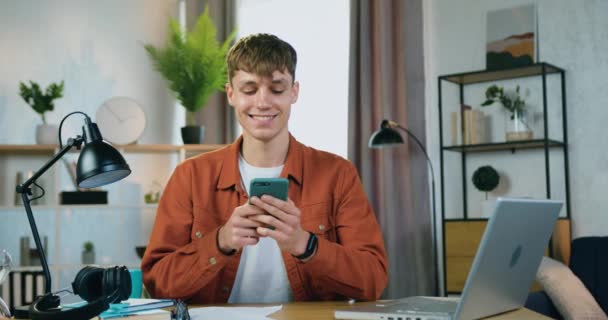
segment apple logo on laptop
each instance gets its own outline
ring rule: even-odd
[[[511,268],[515,266],[519,260],[522,250],[522,245],[518,245],[518,246],[514,251],[512,254],[511,259],[509,266]]]

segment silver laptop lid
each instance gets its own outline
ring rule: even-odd
[[[455,319],[476,319],[519,308],[523,306],[552,233],[563,202],[550,200],[516,199],[498,198],[495,208],[494,213],[489,220],[473,263],[462,294],[461,300],[456,310]]]

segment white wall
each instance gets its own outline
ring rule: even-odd
[[[296,80],[300,82],[300,93],[298,101],[293,107],[289,127],[293,135],[302,143],[346,157],[347,153],[348,70],[349,40],[349,0],[334,0],[330,1],[318,0],[301,1],[297,0],[239,0],[236,7],[237,13],[236,22],[239,36],[255,33],[271,33],[290,43],[296,49],[298,56],[298,63],[296,71]]]
[[[95,1],[65,0],[39,1],[27,0],[21,1],[11,0],[0,4],[0,79],[0,135],[0,144],[34,144],[34,126],[40,122],[39,116],[18,96],[18,81],[34,80],[45,87],[51,82],[65,81],[64,98],[57,100],[55,110],[47,115],[47,121],[57,124],[67,113],[77,110],[84,111],[94,118],[96,109],[106,100],[114,96],[128,96],[138,101],[146,112],[148,126],[139,142],[146,143],[171,143],[171,124],[173,120],[173,104],[163,79],[152,68],[142,43],[164,44],[168,17],[177,15],[177,0]],[[83,121],[76,116],[65,123],[70,127],[79,127]]]
[[[430,120],[427,135],[433,161],[439,168],[438,142],[437,76],[445,74],[485,69],[486,13],[491,10],[535,3],[538,9],[539,46],[540,60],[554,64],[566,70],[566,85],[570,172],[571,215],[573,222],[573,237],[608,234],[608,198],[604,195],[608,189],[608,154],[606,146],[604,129],[608,120],[608,77],[605,72],[608,68],[608,1],[598,0],[573,1],[565,0],[514,0],[509,2],[494,0],[433,0],[425,2],[425,36],[427,116]],[[525,177],[537,176],[532,172],[540,168],[533,163],[525,162],[513,168]],[[519,182],[523,185],[535,185],[534,179],[529,178]],[[480,103],[482,99],[480,95],[474,103]],[[477,91],[482,94],[485,85]],[[450,185],[446,185],[446,190],[450,190]],[[469,101],[476,99],[469,97]]]

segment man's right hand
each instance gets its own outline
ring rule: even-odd
[[[233,250],[238,250],[247,245],[254,245],[258,243],[259,239],[259,235],[256,231],[256,228],[262,226],[259,222],[249,219],[249,217],[266,213],[261,208],[251,205],[248,202],[243,205],[235,208],[229,220],[219,230],[218,241],[219,249],[222,251],[227,253]]]

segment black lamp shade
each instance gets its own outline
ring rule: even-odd
[[[404,140],[399,132],[387,125],[383,123],[380,129],[371,135],[368,146],[371,148],[377,148],[388,147],[399,144],[403,144]]]
[[[124,178],[129,175],[131,171],[123,156],[113,147],[102,140],[96,140],[89,143],[86,143],[80,153],[77,165],[77,182],[79,187],[84,188],[93,188],[109,184]]]

